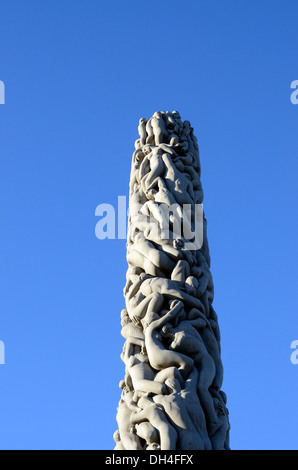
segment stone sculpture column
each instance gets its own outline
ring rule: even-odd
[[[196,228],[195,208],[203,202],[203,193],[200,178],[200,165],[198,144],[189,121],[182,121],[178,112],[169,112],[156,112],[149,120],[141,119],[139,123],[139,138],[136,142],[132,162],[130,185],[130,207],[127,252],[128,269],[126,285],[124,291],[126,306],[121,312],[122,336],[126,339],[121,357],[125,365],[125,378],[120,383],[122,393],[117,412],[118,429],[114,435],[117,450],[229,450],[229,420],[225,394],[221,389],[223,378],[218,320],[212,305],[214,293],[206,231],[206,219],[202,218],[203,242],[192,246],[181,227],[188,227],[192,234]]]

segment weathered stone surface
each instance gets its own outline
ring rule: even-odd
[[[189,239],[185,235],[185,226],[190,230],[195,229],[194,210],[203,200],[203,193],[200,177],[200,165],[198,145],[189,122],[181,120],[179,112],[156,112],[150,120],[141,119],[138,128],[140,137],[136,142],[132,162],[130,185],[130,208],[127,252],[128,270],[124,293],[127,307],[121,312],[122,336],[126,339],[121,357],[125,365],[125,379],[120,382],[122,393],[117,414],[118,430],[114,435],[117,450],[223,450],[229,448],[229,421],[225,394],[221,390],[223,378],[218,320],[212,304],[214,294],[205,219],[203,245],[187,248]],[[171,206],[172,212],[167,211]]]

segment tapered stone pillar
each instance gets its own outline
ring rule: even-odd
[[[203,194],[200,176],[200,165],[198,145],[189,121],[182,121],[178,112],[156,112],[149,120],[141,119],[139,123],[139,138],[136,142],[132,162],[130,185],[130,208],[127,244],[127,281],[124,290],[126,306],[121,313],[122,335],[125,341],[121,357],[125,365],[125,377],[120,383],[122,393],[117,412],[118,429],[114,435],[117,450],[220,450],[229,449],[229,421],[225,394],[221,389],[223,378],[218,320],[212,305],[214,293],[206,231],[206,222],[202,208]]]

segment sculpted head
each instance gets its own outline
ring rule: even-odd
[[[131,322],[131,321],[128,314],[127,310],[126,308],[121,311],[121,325],[122,327]]]
[[[193,276],[190,276],[186,279],[185,284],[186,288],[188,293],[189,293],[196,296],[197,291],[199,288],[199,284],[197,279]]]
[[[161,334],[159,332],[155,332],[153,336],[156,341],[161,342],[162,342],[162,338],[163,339]]]
[[[164,325],[161,330],[164,337],[171,340],[174,338],[174,335],[172,326],[168,323],[169,324]]]
[[[143,160],[145,155],[144,154],[141,148],[138,148],[135,152],[134,154],[133,163],[135,169],[138,169],[140,166]]]
[[[123,390],[125,386],[126,385],[125,380],[121,380],[119,383],[119,388]]]
[[[157,190],[153,189],[147,189],[145,192],[146,195],[149,200],[155,200],[155,196],[157,192]]]
[[[121,438],[120,439],[120,434],[119,430],[116,430],[113,435],[113,438],[116,443],[120,442]]]

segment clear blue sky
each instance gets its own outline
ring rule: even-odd
[[[95,207],[101,203],[116,204],[118,195],[127,195],[132,153],[139,117],[149,117],[157,110],[178,110],[183,118],[191,121],[200,145],[205,207],[215,286],[215,308],[219,316],[222,338],[222,353],[225,370],[224,389],[228,395],[231,423],[231,448],[236,449],[297,449],[297,402],[298,366],[290,363],[290,343],[298,338],[297,299],[297,183],[298,107],[290,102],[290,83],[298,78],[297,1],[245,1],[159,0],[143,1],[12,0],[0,2],[0,78],[6,85],[6,105],[0,105],[1,193],[1,259],[0,338],[6,345],[6,365],[0,365],[0,445],[2,449],[112,449],[114,444],[112,436],[117,427],[115,416],[120,394],[118,384],[124,375],[124,366],[120,359],[123,342],[120,332],[120,312],[124,305],[122,292],[125,282],[126,265],[124,240],[99,241],[95,236]]]

